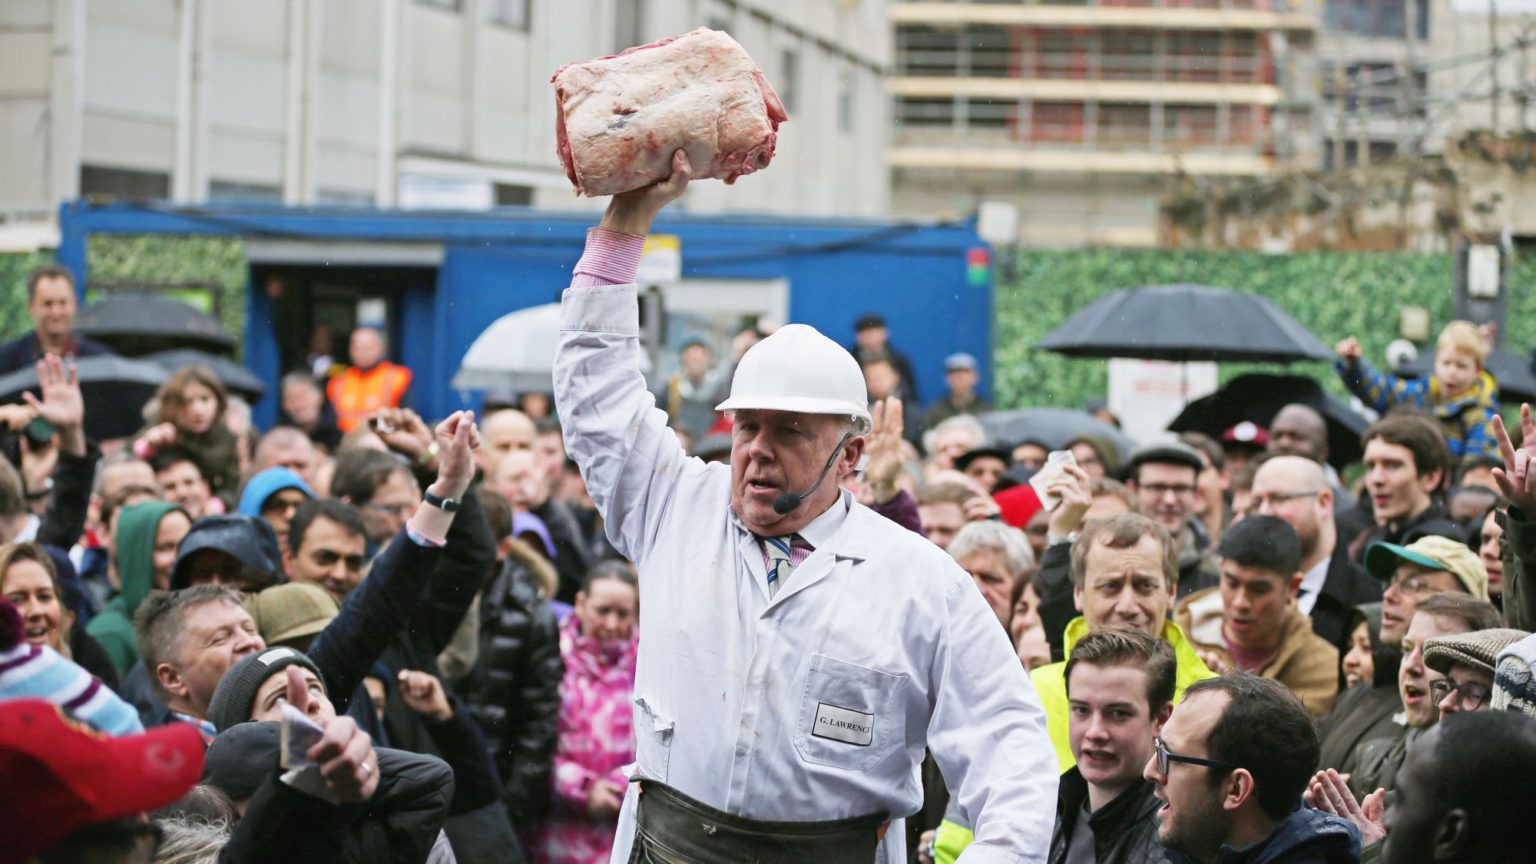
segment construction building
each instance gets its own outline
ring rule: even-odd
[[[1292,0],[1062,0],[1058,2],[895,2],[889,6],[895,34],[892,80],[892,203],[897,213],[972,213],[984,201],[1006,201],[1019,209],[1019,242],[1030,246],[1153,245],[1158,240],[1158,201],[1179,173],[1203,177],[1261,176],[1321,162],[1315,44],[1321,18],[1313,5]]]
[[[601,207],[604,202],[576,198],[557,157],[552,74],[557,68],[702,26],[726,30],[744,46],[776,87],[790,114],[771,171],[745,178],[728,191],[721,183],[698,183],[681,205],[696,212],[741,211],[805,215],[875,215],[887,212],[889,175],[882,158],[888,127],[884,87],[891,38],[884,3],[877,0],[417,0],[294,0],[252,3],[241,0],[0,0],[0,249],[8,230],[33,220],[43,227],[34,244],[48,246],[59,202],[84,196],[163,199],[178,202],[252,202],[478,210],[504,204],[567,209]]]

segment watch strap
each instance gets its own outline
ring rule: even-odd
[[[441,497],[435,494],[430,487],[424,491],[424,501],[429,505],[449,513],[456,512],[460,506],[460,502],[454,499]]]

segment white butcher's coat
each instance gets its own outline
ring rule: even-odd
[[[758,820],[820,821],[887,811],[894,821],[882,845],[883,861],[905,861],[902,818],[921,806],[920,763],[928,746],[975,830],[976,840],[961,857],[966,862],[1044,862],[1053,828],[1058,772],[1040,703],[998,620],[965,572],[933,544],[854,502],[848,494],[804,532],[817,548],[770,601],[760,546],[729,510],[730,468],[686,457],[639,373],[639,329],[634,285],[567,289],[554,371],[555,397],[569,455],[577,462],[615,548],[637,564],[640,577],[641,644],[634,693],[638,776],[662,781],[714,808]],[[635,826],[635,793],[625,795],[612,862],[627,863]],[[853,733],[819,724],[867,724],[873,731]]]

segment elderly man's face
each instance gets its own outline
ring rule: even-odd
[[[1008,568],[1006,558],[999,549],[977,548],[956,558],[957,563],[970,574],[982,595],[1004,626],[1008,625],[1012,612],[1011,595],[1015,579]]]
[[[921,525],[928,539],[941,549],[946,549],[955,536],[965,523],[965,518],[961,505],[947,501],[938,501],[921,505],[918,508]]]
[[[550,491],[544,468],[533,451],[517,450],[509,453],[500,459],[487,482],[488,488],[506,498],[514,511],[525,512],[541,507],[549,497]]]
[[[864,450],[864,437],[851,436],[843,448],[837,449],[838,441],[849,428],[847,419],[836,416],[753,409],[735,411],[732,439],[731,464],[732,476],[731,509],[749,530],[762,536],[781,536],[796,532],[826,510],[839,495],[841,479],[853,471]],[[803,494],[810,490],[830,458],[834,462],[825,481],[802,501],[799,507],[783,515],[776,512],[773,504],[785,493]]]

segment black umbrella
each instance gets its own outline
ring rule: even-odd
[[[169,372],[192,366],[204,366],[214,373],[228,390],[238,393],[253,403],[266,392],[266,384],[258,375],[242,364],[193,349],[176,349],[145,355],[140,359],[159,365]]]
[[[1510,403],[1536,401],[1536,375],[1532,374],[1531,364],[1529,358],[1499,348],[1491,352],[1485,368],[1497,379],[1501,403]],[[1423,352],[1411,361],[1394,370],[1397,375],[1409,378],[1418,378],[1433,373],[1434,352]]]
[[[100,441],[131,436],[144,425],[143,406],[155,396],[159,387],[167,378],[167,370],[156,364],[113,355],[83,357],[76,361],[85,409],[85,432],[90,437]],[[36,391],[38,380],[35,368],[26,368],[0,377],[0,404],[21,402],[21,392],[28,390]]]
[[[1080,435],[1095,435],[1108,440],[1119,450],[1119,464],[1125,464],[1133,448],[1128,438],[1119,430],[1097,419],[1084,411],[1055,407],[1038,407],[1024,409],[990,412],[979,417],[991,440],[1001,445],[1011,447],[1028,440],[1035,440],[1053,450],[1059,449],[1069,440]]]
[[[1331,359],[1334,355],[1311,332],[1261,296],[1199,285],[1161,285],[1116,292],[1100,297],[1068,319],[1034,347],[1074,357],[1117,357],[1175,361],[1229,361],[1284,362]]]
[[[1366,418],[1355,412],[1342,400],[1323,391],[1316,379],[1293,375],[1249,374],[1234,378],[1218,391],[1189,403],[1168,428],[1174,432],[1198,431],[1217,439],[1225,430],[1238,423],[1248,421],[1267,428],[1281,408],[1290,403],[1306,404],[1319,412],[1326,421],[1330,464],[1340,469],[1362,457],[1360,438],[1368,425]]]
[[[76,316],[73,326],[76,331],[100,340],[125,355],[136,356],[163,350],[187,348],[225,352],[234,348],[235,340],[216,319],[183,302],[147,294],[119,295],[92,302]]]

